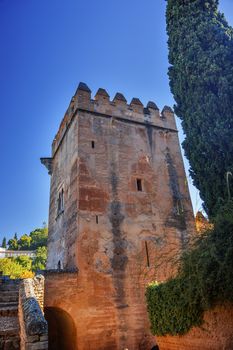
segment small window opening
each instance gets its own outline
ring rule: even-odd
[[[176,205],[177,215],[182,215],[184,211],[183,205],[180,199],[178,199]]]
[[[97,215],[96,217],[96,224],[100,223],[99,222],[99,219]]]
[[[140,179],[138,179],[136,180],[137,184],[137,189],[138,191],[142,191],[142,180]]]
[[[147,267],[150,267],[150,261],[149,256],[148,245],[146,241],[145,240],[145,245],[146,255],[147,263]]]
[[[95,147],[95,142],[93,141],[91,141],[91,145],[94,150]]]

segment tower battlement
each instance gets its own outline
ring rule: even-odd
[[[91,91],[85,83],[80,82],[75,94],[72,98],[53,142],[53,152],[55,152],[71,121],[78,111],[87,111],[91,114],[98,115],[107,118],[116,118],[135,123],[151,125],[152,127],[177,131],[174,113],[171,107],[165,105],[161,111],[160,111],[155,102],[149,101],[145,107],[139,98],[133,98],[129,104],[122,93],[117,92],[112,101],[106,90],[100,87],[92,100]]]

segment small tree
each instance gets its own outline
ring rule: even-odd
[[[22,236],[21,237],[18,241],[19,249],[22,250],[29,250],[31,245],[31,242],[32,238],[26,234]]]
[[[11,250],[18,250],[18,242],[14,237],[12,240],[11,238],[8,242],[8,248]]]
[[[47,246],[48,230],[49,229],[45,226],[46,227],[36,229],[30,233],[31,241],[31,249],[36,250],[38,247]]]
[[[33,271],[40,270],[44,270],[46,268],[47,254],[47,248],[44,246],[42,247],[37,248],[36,254],[36,258],[34,260],[32,265],[32,269]]]
[[[4,258],[0,259],[0,271],[2,271],[4,275],[8,275],[12,278],[20,278],[22,274],[26,272],[27,270],[24,268],[13,259],[9,258]]]
[[[19,256],[14,260],[24,268],[29,271],[30,269],[31,271],[32,265],[32,259],[29,257],[25,255],[20,255],[22,256]]]
[[[6,242],[6,237],[4,237],[2,241],[2,248],[6,248],[7,247]]]

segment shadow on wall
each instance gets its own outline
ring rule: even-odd
[[[70,315],[65,311],[59,308],[53,307],[45,307],[45,317],[48,323],[49,345],[49,350],[76,350],[77,346],[76,331],[74,322]]]

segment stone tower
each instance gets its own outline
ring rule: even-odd
[[[173,111],[166,105],[161,113],[155,103],[149,102],[146,107],[135,97],[128,105],[124,96],[118,92],[111,102],[108,93],[103,89],[98,90],[93,101],[90,90],[85,83],[80,83],[64,117],[52,145],[52,157],[40,159],[51,175],[48,257],[45,287],[45,313],[49,323],[50,349],[107,350],[150,350],[156,342],[150,334],[145,302],[145,287],[148,282],[154,280],[165,280],[174,273],[174,259],[185,246],[189,237],[194,231],[194,219],[181,154]]]

